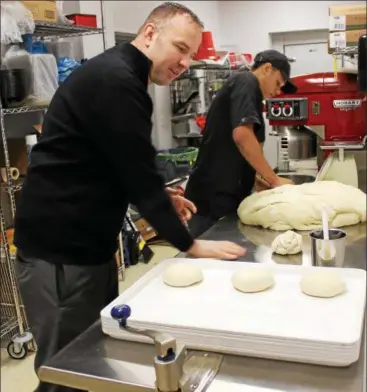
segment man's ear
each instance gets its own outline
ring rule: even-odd
[[[143,34],[146,45],[150,45],[148,44],[152,41],[155,31],[156,33],[156,27],[154,23],[148,23],[144,26],[143,30]]]
[[[271,63],[269,61],[267,64],[266,62],[263,66],[263,68],[264,74],[269,75],[272,70],[272,68],[273,68]]]

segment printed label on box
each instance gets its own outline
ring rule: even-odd
[[[336,32],[338,33],[334,33],[330,34],[330,48],[346,48],[346,33],[344,32]]]
[[[342,15],[343,16],[331,16],[329,19],[329,30],[346,30],[346,16]]]

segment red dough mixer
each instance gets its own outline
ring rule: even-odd
[[[367,73],[366,64],[366,36],[362,36],[359,43],[358,59],[359,65],[358,74],[348,73],[339,73],[335,76],[333,72],[317,73],[297,76],[291,79],[298,88],[297,93],[290,95],[282,95],[276,98],[268,100],[266,104],[267,115],[274,134],[280,137],[280,143],[283,143],[283,150],[287,151],[280,163],[293,159],[297,160],[310,158],[316,155],[319,169],[330,151],[339,150],[339,156],[343,156],[345,150],[361,150],[365,147],[367,126],[366,122],[366,77]]]

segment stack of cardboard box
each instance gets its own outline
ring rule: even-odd
[[[23,1],[23,3],[27,9],[31,12],[35,21],[53,23],[57,23],[57,12],[56,1]]]
[[[339,49],[357,46],[359,37],[366,34],[366,3],[360,3],[358,4],[353,4],[335,5],[329,7],[329,53],[333,53]]]

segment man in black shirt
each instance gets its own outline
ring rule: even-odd
[[[153,106],[147,91],[149,81],[161,85],[166,85],[186,70],[201,41],[202,26],[197,16],[185,7],[174,3],[165,3],[152,11],[132,43],[112,48],[88,61],[72,73],[56,92],[44,120],[40,141],[33,147],[31,160],[17,212],[15,226],[15,244],[18,248],[16,266],[21,292],[29,322],[38,348],[35,360],[36,369],[99,318],[100,310],[118,296],[117,268],[114,256],[117,246],[117,239],[129,203],[136,205],[141,213],[161,235],[181,251],[187,251],[191,256],[235,259],[246,251],[237,245],[230,242],[194,241],[178,215],[171,201],[173,197],[179,214],[185,218],[187,207],[195,209],[190,203],[178,196],[172,196],[165,190],[163,181],[155,167],[155,150],[151,142],[151,118]],[[71,391],[71,389],[40,382],[37,392]]]
[[[295,92],[296,88],[290,80],[290,65],[285,55],[275,50],[268,50],[258,54],[254,60],[254,64],[251,71],[241,71],[231,77],[218,92],[208,112],[202,141],[199,154],[186,188],[185,196],[196,204],[198,212],[189,223],[190,231],[195,238],[201,235],[222,217],[235,213],[241,201],[251,193],[255,183],[255,177],[259,187],[274,187],[293,182],[276,175],[264,157],[261,144],[265,141],[265,129],[263,117],[263,100],[279,95],[281,91],[288,92]]]

